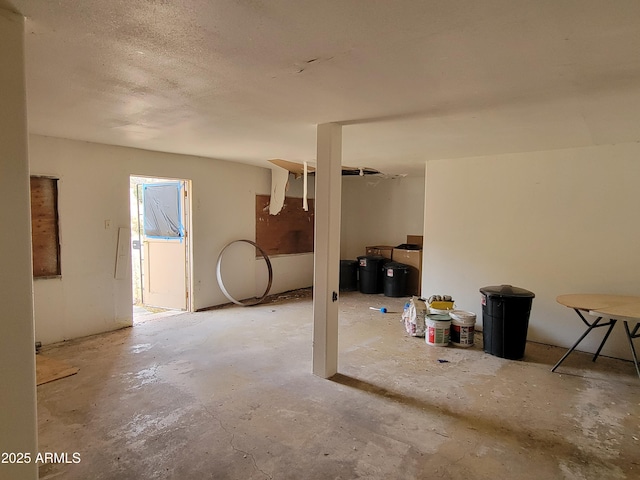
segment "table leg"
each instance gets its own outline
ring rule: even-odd
[[[640,334],[637,333],[640,326],[640,322],[636,324],[632,332],[630,332],[627,321],[624,321],[625,330],[628,339],[632,354],[633,359],[638,376],[640,377],[640,368],[635,348],[632,339],[640,337]]]
[[[616,322],[616,320],[612,319],[607,323],[599,324],[603,317],[597,317],[595,321],[590,324],[584,317],[578,309],[573,309],[588,327],[587,330],[582,335],[568,351],[563,356],[555,365],[551,370],[553,373],[562,363],[575,349],[588,334],[595,328],[610,326],[593,359],[595,361],[604,345]]]
[[[599,347],[592,360],[594,362],[595,362],[608,338],[617,321],[616,319],[610,319],[610,326],[601,343]],[[598,325],[601,326],[605,326],[608,324],[601,324],[603,325]],[[595,328],[595,323],[594,326]]]

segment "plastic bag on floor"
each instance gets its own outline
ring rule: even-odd
[[[405,307],[402,316],[402,320],[405,326],[407,333],[411,336],[424,337],[425,333],[425,318],[427,314],[427,306],[424,300],[418,297],[414,296]]]

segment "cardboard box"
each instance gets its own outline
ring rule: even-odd
[[[380,245],[376,246],[366,246],[366,255],[379,255],[383,257],[388,259],[392,259],[392,252],[394,248],[393,246]]]
[[[409,266],[409,273],[407,283],[408,295],[415,295],[419,296],[421,293],[421,282],[422,250],[410,250],[395,248],[393,248],[392,255],[392,260]]]
[[[407,239],[406,243],[408,244],[412,244],[419,245],[421,249],[422,247],[423,249],[423,236],[421,235],[407,235]]]

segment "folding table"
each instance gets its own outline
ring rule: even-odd
[[[618,320],[623,320],[633,359],[638,376],[640,377],[640,369],[636,352],[632,340],[640,337],[638,331],[640,327],[640,296],[613,295],[603,294],[569,294],[557,296],[557,302],[574,310],[587,327],[585,331],[575,343],[556,364],[551,371],[555,371],[560,364],[571,354],[580,343],[593,329],[601,327],[609,327],[593,358],[594,363]],[[596,317],[591,323],[583,316],[582,312],[586,312],[590,315]],[[628,321],[637,322],[633,330],[629,329]],[[599,322],[606,317],[609,321],[605,323]]]

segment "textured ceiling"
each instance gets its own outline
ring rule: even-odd
[[[640,141],[640,2],[636,0],[465,0],[243,0],[0,0],[0,6],[26,15],[28,113],[32,133],[245,162],[268,167],[270,157],[306,162],[315,160],[315,124],[327,122],[343,122],[343,164],[372,167],[388,173],[423,173],[425,160]]]

